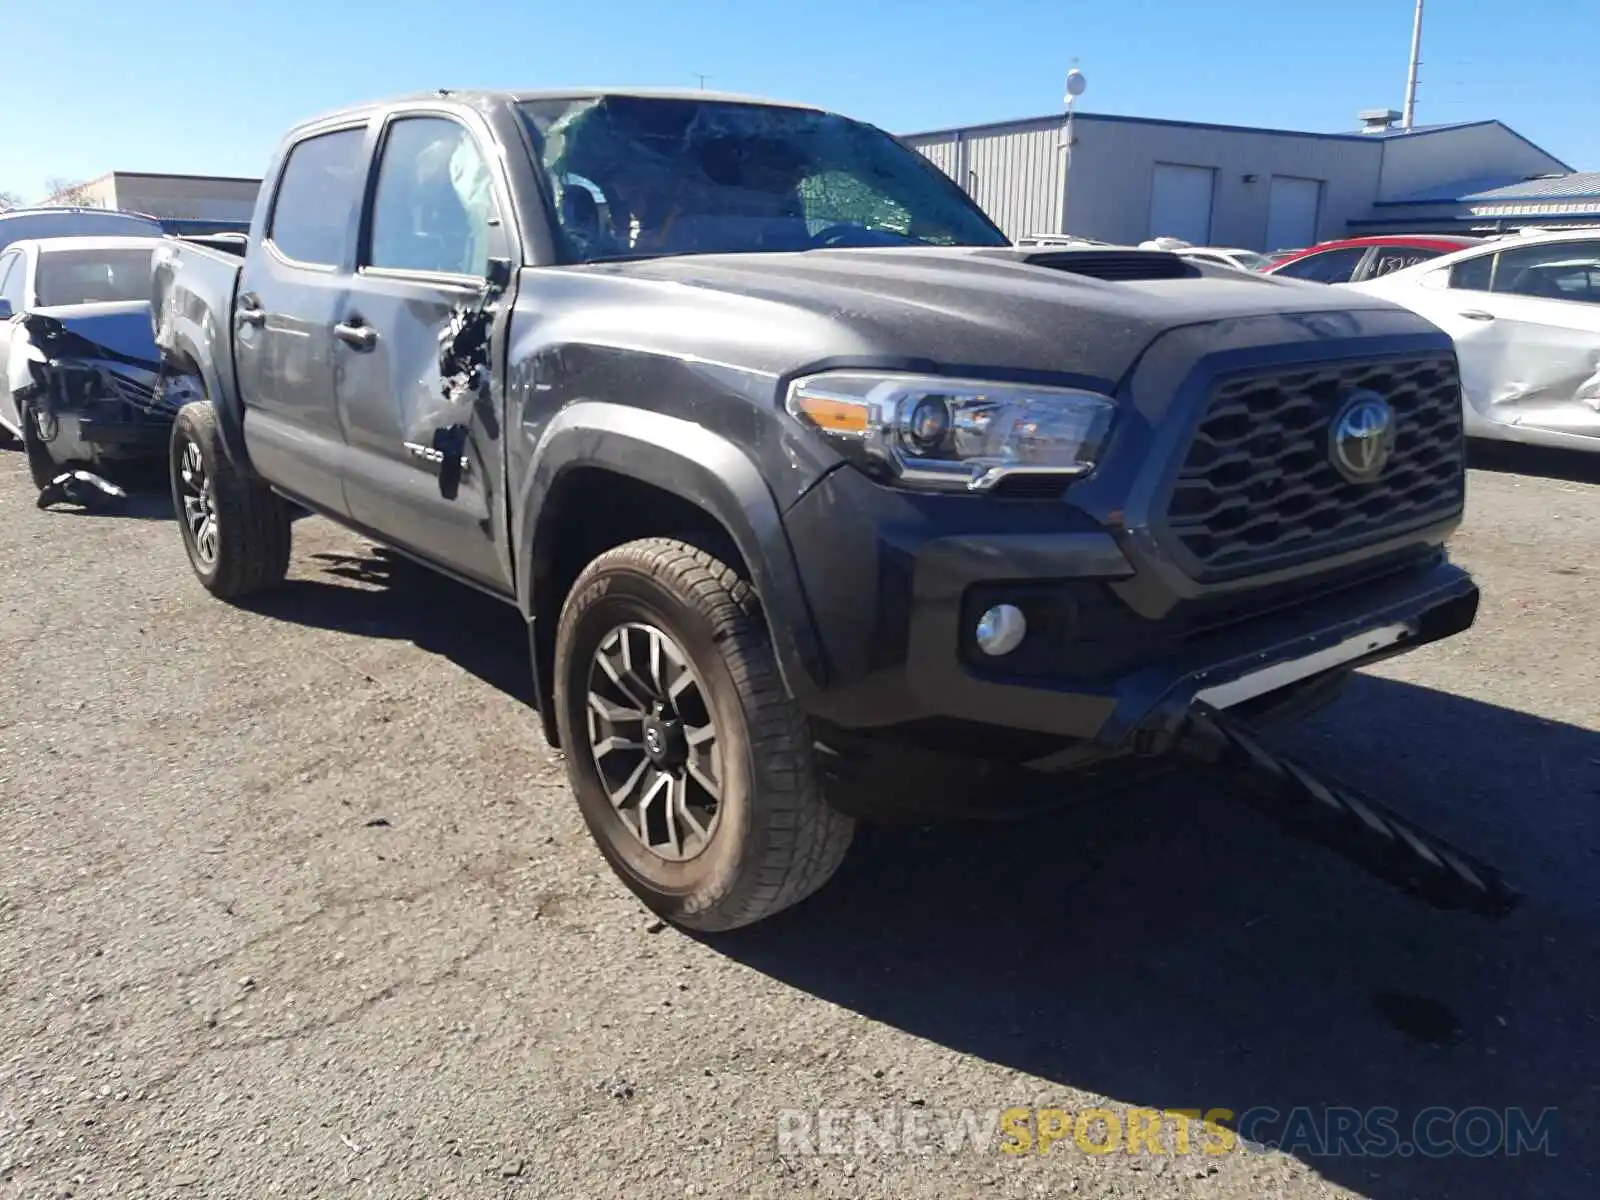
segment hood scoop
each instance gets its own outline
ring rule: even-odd
[[[1028,264],[1107,281],[1163,280],[1201,277],[1202,272],[1181,257],[1164,251],[1112,250],[1069,250],[1040,252],[1027,255],[1024,259]]]

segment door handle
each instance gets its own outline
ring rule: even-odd
[[[1492,321],[1496,319],[1492,313],[1479,309],[1462,310],[1459,315],[1468,319],[1480,321]]]
[[[240,324],[253,325],[263,325],[266,315],[265,311],[260,305],[258,298],[252,294],[243,294],[238,299],[236,310],[236,319]]]
[[[334,335],[342,341],[356,349],[364,351],[372,348],[377,344],[378,336],[376,329],[361,323],[340,323],[333,326]]]

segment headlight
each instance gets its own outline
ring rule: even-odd
[[[906,486],[942,490],[987,491],[1007,477],[1021,474],[1079,476],[1093,468],[1110,426],[1116,404],[1107,396],[1079,390],[921,376],[842,371],[799,378],[789,388],[786,410],[830,439],[848,458],[877,477]]]

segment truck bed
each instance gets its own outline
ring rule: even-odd
[[[191,371],[203,381],[208,395],[221,411],[238,411],[232,402],[237,395],[232,338],[232,316],[243,259],[239,255],[188,240],[166,239],[154,254],[152,266],[152,320],[156,342],[167,366]]]

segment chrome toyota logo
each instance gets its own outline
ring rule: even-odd
[[[1358,483],[1370,482],[1380,475],[1393,450],[1396,433],[1396,420],[1393,408],[1382,397],[1371,391],[1358,391],[1349,397],[1332,422],[1330,433],[1330,457],[1333,464],[1346,479]]]

